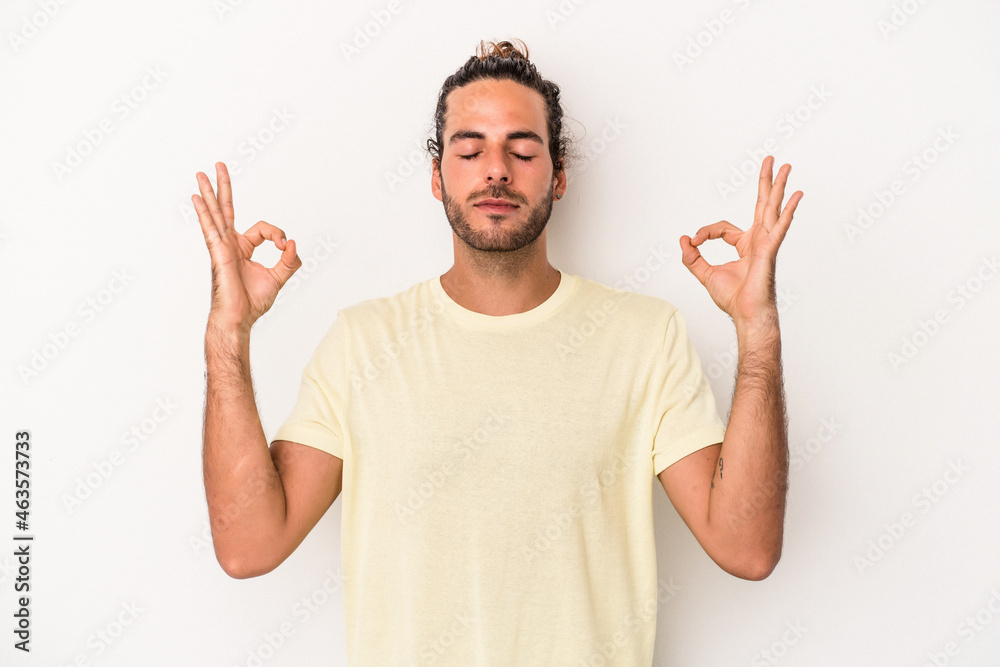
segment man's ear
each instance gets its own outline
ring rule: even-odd
[[[553,196],[559,195],[560,197],[564,196],[567,188],[567,179],[564,167],[554,174]]]
[[[431,185],[432,193],[436,199],[443,202],[443,198],[441,190],[440,158],[436,157],[432,159],[432,174]]]

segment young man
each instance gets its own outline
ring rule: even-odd
[[[788,164],[771,181],[772,158],[764,158],[753,225],[745,233],[724,220],[680,238],[684,263],[735,323],[740,353],[729,427],[724,428],[681,314],[665,300],[605,286],[556,269],[547,261],[545,228],[554,202],[566,192],[566,149],[558,87],[540,77],[524,52],[505,41],[483,48],[445,82],[439,98],[435,137],[427,143],[433,159],[432,187],[454,231],[454,265],[446,272],[390,297],[366,301],[341,309],[304,370],[297,404],[268,447],[256,409],[249,367],[249,331],[300,265],[295,242],[261,220],[242,235],[235,231],[230,176],[218,163],[218,201],[206,175],[198,173],[201,195],[193,198],[212,260],[213,297],[206,335],[207,387],[204,440],[204,474],[216,555],[227,574],[241,579],[270,572],[292,553],[343,490],[342,543],[348,654],[353,665],[650,665],[659,592],[652,519],[651,476],[657,476],[669,498],[706,552],[725,571],[750,581],[768,577],[780,557],[787,482],[787,449],[774,273],[776,254],[802,193],[796,192],[781,211]],[[712,267],[696,247],[716,237],[736,246],[740,260]],[[267,238],[284,252],[271,270],[251,261],[252,250]]]

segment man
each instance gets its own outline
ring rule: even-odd
[[[802,193],[797,191],[781,211],[788,164],[772,183],[772,158],[764,158],[753,225],[745,232],[724,220],[680,238],[684,263],[734,322],[740,349],[729,427],[724,428],[681,314],[664,300],[608,287],[558,270],[547,261],[545,228],[553,203],[567,191],[558,86],[541,78],[522,50],[503,42],[484,47],[444,83],[437,108],[432,185],[454,231],[454,264],[447,272],[394,295],[342,308],[303,372],[298,402],[268,448],[255,405],[249,366],[249,330],[301,264],[294,241],[263,220],[241,235],[235,231],[230,178],[223,164],[217,164],[218,200],[206,175],[198,173],[201,196],[193,197],[213,264],[213,297],[206,335],[207,387],[204,440],[204,474],[216,557],[230,577],[247,578],[270,572],[292,553],[343,490],[342,540],[348,656],[352,665],[649,665],[652,659],[658,592],[652,517],[651,475],[657,476],[669,498],[708,555],[727,572],[750,581],[768,577],[780,557],[787,481],[787,449],[774,273],[776,254]],[[711,267],[697,246],[716,237],[735,246],[741,259]],[[249,260],[253,250],[268,238],[284,253],[271,270]]]

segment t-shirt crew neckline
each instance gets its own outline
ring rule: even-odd
[[[543,302],[534,308],[525,312],[499,316],[490,315],[469,310],[454,301],[441,286],[440,275],[429,280],[432,294],[443,303],[446,311],[465,325],[479,330],[504,331],[518,329],[536,324],[546,319],[561,305],[566,302],[576,285],[577,277],[557,269],[560,274],[560,281],[555,291]]]

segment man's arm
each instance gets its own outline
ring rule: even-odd
[[[224,163],[217,163],[218,200],[205,173],[196,174],[201,194],[192,197],[211,259],[212,277],[212,302],[205,339],[207,383],[203,439],[203,472],[215,553],[225,572],[234,578],[246,578],[270,572],[289,556],[339,495],[342,479],[342,460],[327,453],[296,443],[277,440],[269,450],[259,417],[252,387],[249,347],[251,327],[272,305],[281,287],[302,264],[296,253],[294,240],[286,240],[282,230],[261,220],[242,234],[235,231],[231,181]],[[250,260],[255,247],[270,239],[283,253],[274,267],[269,268]]]
[[[721,568],[737,577],[752,580],[765,579],[773,570],[781,555],[788,471],[787,429],[781,374],[779,330],[776,311],[772,320],[737,324],[739,359],[731,413],[723,442],[696,451],[663,470],[658,476],[670,500],[706,552]]]
[[[753,225],[745,232],[725,220],[700,228],[693,238],[681,236],[682,261],[706,288],[715,303],[732,318],[736,328],[739,356],[733,403],[723,442],[695,452],[660,472],[660,480],[671,500],[704,549],[719,565],[736,576],[756,580],[768,577],[781,555],[788,472],[787,430],[782,382],[780,340],[775,292],[775,258],[803,192],[796,191],[782,210],[784,191],[791,165],[783,165],[772,183],[773,158],[767,155],[762,163]],[[737,249],[739,260],[711,266],[696,247],[710,239],[722,239]]]
[[[248,578],[271,572],[293,552],[338,497],[342,483],[342,460],[318,449],[279,439],[268,448],[255,402],[249,366],[249,333],[226,331],[210,321],[206,336],[207,388],[204,424],[203,471],[215,554],[224,571],[233,578]]]

